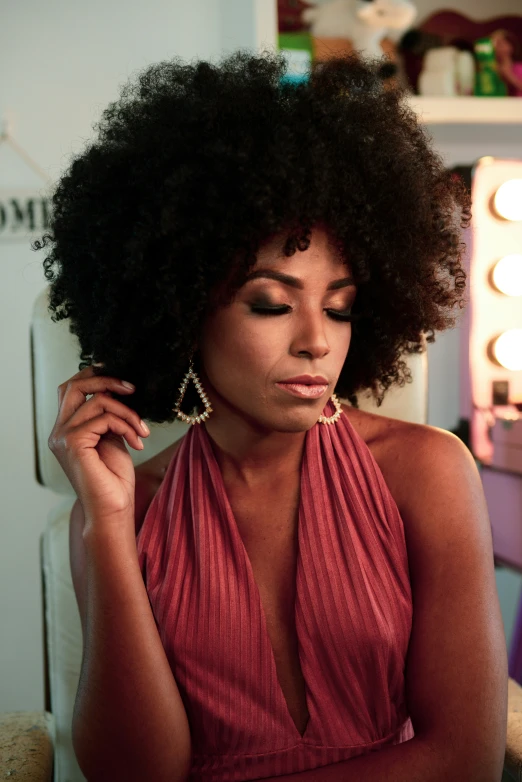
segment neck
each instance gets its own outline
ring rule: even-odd
[[[293,478],[300,474],[306,432],[265,432],[253,431],[241,418],[234,422],[222,422],[217,415],[215,419],[209,418],[203,423],[211,441],[215,456],[221,471],[224,481],[234,484],[239,488],[251,490],[268,487]]]

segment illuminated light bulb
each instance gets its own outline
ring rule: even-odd
[[[513,253],[502,257],[494,266],[492,272],[492,280],[496,289],[507,296],[522,296],[522,254]]]
[[[515,371],[522,370],[522,329],[510,329],[491,341],[488,347],[488,355],[494,362],[509,370]]]
[[[507,220],[514,221],[518,221],[522,220],[522,179],[512,179],[503,183],[496,192],[493,200],[494,208],[498,215]]]

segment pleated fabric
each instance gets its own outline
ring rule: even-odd
[[[302,737],[289,712],[279,681],[258,587],[230,506],[211,440],[203,423],[189,428],[169,466],[136,538],[140,565],[156,624],[189,720],[193,752],[190,779],[229,782],[289,774],[334,763],[414,738],[414,733],[405,702],[404,668],[412,624],[412,599],[403,521],[374,457],[343,411],[335,425],[315,424],[305,435],[299,506],[295,612],[299,657],[305,682],[309,721]],[[330,399],[322,412],[329,417],[336,411]]]

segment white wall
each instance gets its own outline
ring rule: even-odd
[[[149,0],[145,3],[132,0],[122,3],[92,0],[87,4],[65,0],[52,0],[46,3],[28,0],[24,3],[4,5],[0,30],[0,117],[8,109],[13,122],[13,137],[53,180],[57,179],[74,155],[93,134],[92,126],[108,103],[117,98],[120,85],[137,70],[153,62],[179,55],[183,58],[217,58],[221,53],[223,5],[229,5],[229,0]],[[39,540],[48,512],[60,498],[37,483],[34,471],[33,426],[29,342],[29,325],[34,299],[47,286],[42,267],[44,252],[31,252],[28,242],[0,243],[0,261],[3,273],[0,288],[0,339],[2,448],[0,458],[0,494],[2,498],[0,564],[0,712],[43,708],[42,626]],[[0,187],[42,187],[42,180],[4,144],[0,146]],[[235,38],[249,46],[254,38],[247,18],[235,25]]]
[[[118,96],[119,86],[138,69],[176,54],[184,58],[214,58],[239,46],[259,46],[274,37],[274,7],[270,0],[152,0],[145,4],[132,0],[123,5],[93,0],[87,5],[63,0],[44,3],[28,0],[22,4],[10,3],[0,26],[0,114],[10,110],[14,137],[53,181],[59,177],[72,155],[82,149],[104,107]],[[3,275],[0,291],[0,340],[2,449],[0,459],[0,491],[2,498],[0,565],[0,712],[43,709],[42,623],[39,542],[48,512],[60,498],[35,482],[29,338],[29,324],[34,300],[47,284],[42,270],[43,251],[32,253],[27,243],[0,244],[0,259]],[[429,423],[452,429],[458,418],[458,359],[456,331],[440,336],[430,350]],[[492,127],[484,128],[433,128],[435,141],[449,164],[468,163],[483,154],[522,156],[519,144],[520,129]],[[41,187],[41,181],[9,148],[0,144],[0,187]],[[518,0],[504,1],[503,8],[514,10]],[[419,8],[428,6],[428,0],[419,1]]]

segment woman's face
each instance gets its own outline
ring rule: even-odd
[[[350,270],[337,256],[327,234],[321,228],[312,231],[310,247],[289,257],[282,256],[283,237],[279,237],[262,247],[250,275],[260,271],[277,272],[296,279],[294,285],[262,277],[248,280],[238,292],[233,302],[208,316],[203,324],[199,344],[201,363],[200,379],[213,409],[209,420],[222,423],[243,423],[257,433],[307,431],[316,423],[334,389],[348,352],[351,336],[351,323],[334,319],[329,311],[349,312],[354,302],[356,290],[350,279]],[[278,387],[277,383],[300,374],[321,375],[327,380],[327,387],[319,398],[299,398]],[[282,307],[282,314],[258,314],[254,307]],[[345,279],[338,288],[329,290],[329,284]]]

